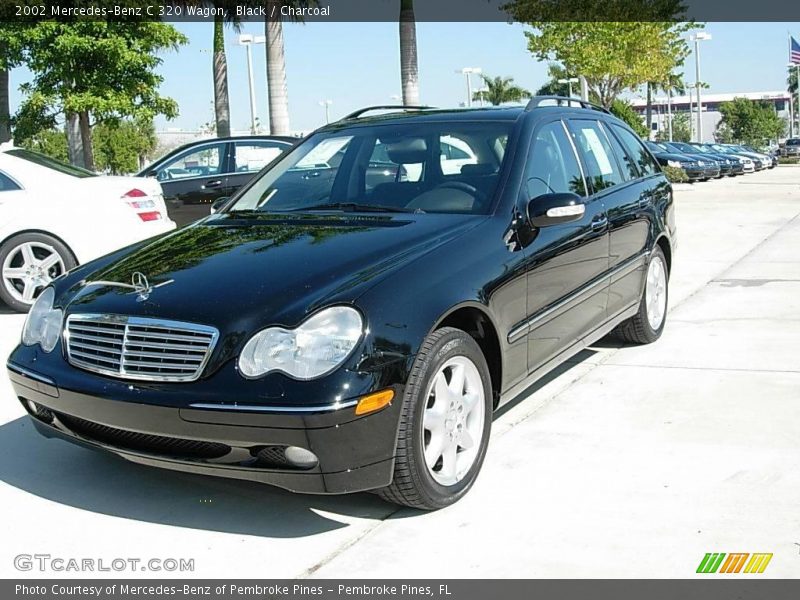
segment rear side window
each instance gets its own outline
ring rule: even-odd
[[[632,153],[625,147],[621,143],[614,135],[609,132],[607,125],[603,125],[603,128],[616,156],[618,163],[622,168],[622,174],[627,181],[640,178],[641,173]]]
[[[21,189],[13,180],[2,172],[0,172],[0,192],[8,191],[12,191]]]
[[[624,182],[623,178],[608,139],[597,121],[583,120],[572,120],[570,124],[575,144],[586,166],[587,176],[592,191],[596,193]]]
[[[617,125],[612,124],[611,128],[627,151],[634,159],[642,175],[646,177],[658,173],[659,169],[656,162],[640,140],[632,133],[626,129]]]
[[[532,142],[533,146],[529,155],[526,167],[526,192],[528,200],[550,193],[574,193],[580,196],[586,196],[586,190],[583,176],[579,164],[561,121],[556,121],[540,127]]]
[[[234,146],[234,172],[240,173],[245,172],[255,172],[259,171],[291,146],[288,144],[281,144],[273,142],[259,141],[236,142]]]

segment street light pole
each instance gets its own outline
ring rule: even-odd
[[[325,111],[326,124],[330,123],[330,117],[329,110],[331,103],[332,105],[332,100],[328,99],[324,100],[319,101],[319,105],[324,107]]]
[[[570,99],[573,95],[572,83],[578,83],[579,79],[575,77],[570,77],[572,78],[558,79],[556,83],[562,84],[568,84],[568,92]]]
[[[455,72],[465,75],[466,80],[467,98],[466,106],[471,108],[472,104],[472,90],[471,75],[476,74],[480,75],[482,73],[482,69],[478,67],[467,67]]]
[[[251,133],[256,134],[256,102],[252,61],[252,44],[265,43],[265,36],[254,36],[250,34],[241,34],[238,40],[240,45],[246,47],[249,88],[251,121]]]
[[[669,83],[667,86],[667,96],[668,128],[668,137],[670,142],[674,141],[673,140],[673,125],[672,120],[671,97],[671,87]]]
[[[701,144],[703,140],[702,119],[701,81],[700,70],[700,41],[712,40],[712,36],[710,34],[703,32],[697,32],[692,38],[695,45],[696,79],[697,109],[698,109],[697,120],[697,130],[698,136],[697,141]]]

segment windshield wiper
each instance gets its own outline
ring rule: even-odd
[[[386,212],[421,213],[425,211],[417,209],[412,209],[401,207],[390,207],[378,205],[353,203],[354,202],[339,202],[335,203],[327,203],[292,209],[292,212],[314,211],[327,210],[340,210],[346,212]]]

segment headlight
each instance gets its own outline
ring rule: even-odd
[[[63,324],[63,310],[53,308],[55,294],[53,288],[51,287],[43,291],[34,303],[29,312],[23,328],[22,343],[28,346],[39,344],[44,352],[51,352],[57,344]]]
[[[240,355],[238,364],[241,374],[249,378],[260,377],[272,371],[281,371],[296,379],[309,380],[323,376],[340,366],[351,353],[362,334],[363,322],[358,311],[350,307],[336,306],[324,310],[314,315],[292,330],[276,327],[265,329],[254,335],[246,344]]]
[[[667,160],[667,164],[669,167],[680,168],[682,167],[682,163],[678,161],[671,160]]]

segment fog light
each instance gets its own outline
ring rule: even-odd
[[[362,397],[359,401],[354,413],[357,415],[362,415],[371,413],[379,410],[390,404],[394,396],[394,391],[390,389],[387,389]]]
[[[286,460],[294,466],[307,469],[316,466],[318,460],[315,454],[305,449],[298,447],[290,446],[285,449],[284,453]]]

